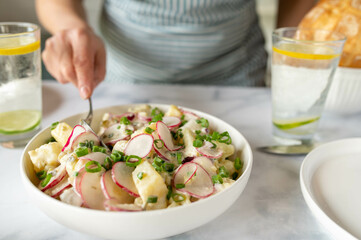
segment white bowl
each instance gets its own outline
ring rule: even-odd
[[[213,116],[191,109],[183,108],[209,120],[210,127],[217,131],[228,131],[232,139],[232,143],[235,147],[237,155],[244,161],[243,174],[232,186],[219,193],[207,198],[188,205],[167,209],[142,212],[108,212],[77,207],[66,204],[58,200],[54,199],[40,191],[34,184],[37,180],[33,168],[31,161],[28,155],[28,151],[36,148],[45,143],[50,137],[50,127],[43,130],[32,139],[25,148],[21,160],[21,166],[20,170],[23,183],[32,201],[46,214],[57,222],[77,231],[96,236],[109,239],[151,239],[168,237],[188,231],[198,227],[212,220],[221,214],[233,204],[243,191],[248,181],[251,172],[253,157],[249,144],[243,136],[233,127],[221,120]],[[92,127],[97,131],[96,123],[99,123],[102,115],[106,112],[125,112],[130,107],[134,107],[136,104],[109,107],[95,110]],[[71,125],[76,125],[79,121],[81,117],[85,117],[86,113],[71,116],[63,120]],[[164,110],[168,109],[169,105],[151,104],[153,107],[157,107]]]
[[[361,112],[361,69],[350,68],[342,67],[337,67],[332,84],[326,100],[325,109],[326,111],[335,113],[344,114],[349,114],[359,112]]]

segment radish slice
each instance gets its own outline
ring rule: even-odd
[[[127,117],[128,120],[131,121],[135,118],[135,114],[130,112],[126,112],[128,113],[124,113],[119,115],[114,115],[113,117],[119,120],[123,117]]]
[[[181,110],[182,112],[185,116],[185,120],[189,121],[189,120],[193,119],[198,120],[196,119],[200,119],[200,117],[194,113],[189,111],[183,110]]]
[[[188,182],[195,176],[198,166],[197,164],[191,163],[187,163],[182,165],[177,169],[177,170],[174,176],[174,182],[175,184],[182,183],[186,184]]]
[[[121,203],[131,203],[134,201],[134,197],[131,196],[125,191],[116,184],[113,180],[111,171],[104,172],[101,178],[101,184],[102,190],[106,199],[115,199],[119,201]]]
[[[75,177],[74,181],[74,185],[73,183],[75,193],[76,193],[80,196],[81,196],[80,189],[80,184],[83,176],[86,172],[85,167],[83,167],[78,171],[78,175]]]
[[[112,178],[115,183],[120,187],[126,191],[131,195],[135,197],[139,197],[139,194],[132,177],[132,173],[135,169],[132,167],[126,166],[126,162],[118,162],[112,166]]]
[[[125,211],[129,212],[140,211],[144,210],[141,207],[134,204],[123,204],[118,201],[119,200],[113,199],[109,199],[104,202],[104,206],[107,211]]]
[[[72,186],[69,182],[67,177],[64,177],[59,183],[52,188],[45,191],[45,193],[49,195],[54,198],[57,198],[61,193],[62,195],[63,191]]]
[[[147,122],[149,122],[153,119],[151,117],[147,117],[140,114],[136,115],[138,116],[139,120]]]
[[[194,163],[196,163],[203,167],[208,173],[211,177],[212,176],[217,174],[216,169],[211,159],[210,159],[206,157],[203,156],[195,158],[191,161]]]
[[[95,161],[99,163],[101,164],[99,165],[104,165],[104,163],[105,159],[109,156],[107,154],[100,152],[94,152],[90,153],[86,155],[79,158],[79,160],[84,160]]]
[[[139,134],[131,139],[128,143],[124,151],[125,155],[135,155],[141,158],[145,157],[149,154],[153,147],[154,137],[148,134]]]
[[[85,172],[82,177],[80,184],[80,194],[85,206],[92,209],[104,210],[104,204],[105,198],[102,191],[100,183],[101,174],[99,173],[100,172],[96,173]]]
[[[80,125],[75,125],[68,139],[67,140],[67,141],[62,150],[63,151],[64,151],[68,149],[70,149],[70,147],[71,147],[74,140],[79,135],[84,132],[86,132],[86,131],[84,127]]]
[[[75,149],[77,147],[79,143],[87,141],[93,141],[94,143],[94,145],[99,145],[100,143],[99,139],[94,133],[90,131],[86,131],[78,135],[73,141],[71,145],[71,150]]]
[[[130,135],[127,132],[127,130],[131,130],[132,132],[134,131],[134,127],[131,125],[117,124],[115,124],[106,129],[102,135],[103,142],[108,145],[108,144],[113,145],[117,142],[121,140],[126,140],[130,139]]]
[[[172,156],[171,152],[169,151],[164,147],[163,147],[159,149],[155,146],[154,145],[154,149],[156,153],[157,153],[159,157],[166,161],[171,162],[177,161],[176,156]]]
[[[178,189],[178,191],[185,192],[194,197],[199,198],[205,198],[213,194],[214,188],[212,180],[210,176],[204,168],[199,165],[195,163],[190,162],[184,164],[180,167],[175,174],[173,180],[174,188],[178,184],[185,184],[185,187],[181,189]],[[196,172],[192,172],[195,168]]]
[[[170,131],[167,126],[167,125],[160,121],[158,121],[156,125],[157,132],[160,139],[163,140],[164,144],[165,147],[170,151],[177,151],[183,147],[181,146],[175,146],[173,142],[173,138]]]
[[[221,157],[223,153],[223,150],[219,149],[218,147],[214,148],[212,148],[213,146],[213,144],[207,141],[205,141],[204,145],[201,147],[195,149],[202,155],[209,158],[216,159]]]
[[[65,165],[60,165],[60,166],[53,170],[53,172],[56,174],[51,177],[49,182],[48,183],[45,187],[42,187],[39,183],[39,189],[44,192],[45,191],[55,186],[61,181],[63,180],[63,179],[66,175],[67,174]],[[49,172],[48,174],[50,174]]]
[[[163,116],[162,122],[167,125],[167,127],[171,129],[177,127],[181,124],[181,119],[177,117],[169,116],[165,116],[164,118]]]

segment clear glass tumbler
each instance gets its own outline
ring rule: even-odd
[[[29,23],[5,22],[0,24],[0,141],[1,145],[10,148],[15,147],[24,146],[32,136],[39,131],[41,122],[42,101],[41,94],[41,69],[40,30],[39,26]]]
[[[317,30],[293,28],[282,28],[274,31],[272,38],[273,42],[272,53],[272,111],[273,133],[274,139],[282,144],[311,144],[313,140],[324,106],[325,102],[334,74],[339,62],[345,40],[345,36],[339,33],[322,30]]]

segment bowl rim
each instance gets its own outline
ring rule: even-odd
[[[162,214],[165,212],[181,211],[183,209],[196,207],[201,204],[203,204],[217,198],[222,197],[223,193],[231,191],[245,179],[247,185],[248,180],[252,169],[253,161],[253,153],[250,145],[246,138],[238,130],[228,123],[221,119],[213,115],[194,109],[177,105],[176,106],[187,111],[191,111],[202,116],[214,118],[227,126],[227,129],[230,129],[240,136],[244,143],[242,152],[246,150],[249,157],[247,163],[246,167],[239,178],[230,186],[218,193],[211,196],[189,204],[168,208],[146,211],[133,212],[121,211],[109,211],[85,208],[71,205],[58,200],[44,193],[33,184],[26,173],[25,166],[25,157],[29,150],[28,149],[29,145],[40,135],[50,130],[50,125],[40,131],[27,143],[21,155],[20,168],[20,173],[23,183],[29,186],[34,193],[56,204],[60,204],[64,207],[78,211],[97,214],[128,215],[136,216],[139,215],[157,215]],[[168,108],[172,105],[168,104],[148,103],[132,103],[128,104],[120,104],[97,108],[92,111],[94,115],[98,112],[109,108],[122,107],[129,107],[147,104],[151,106]],[[87,114],[87,112],[83,112],[68,116],[58,121],[59,122],[69,118]]]

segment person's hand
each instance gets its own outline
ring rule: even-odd
[[[61,83],[64,84],[70,82],[74,84],[78,88],[80,95],[83,99],[87,99],[91,96],[94,89],[105,77],[105,67],[106,57],[104,44],[100,38],[89,28],[77,28],[58,32],[46,41],[45,48],[42,54],[43,61],[47,69],[52,76]]]

